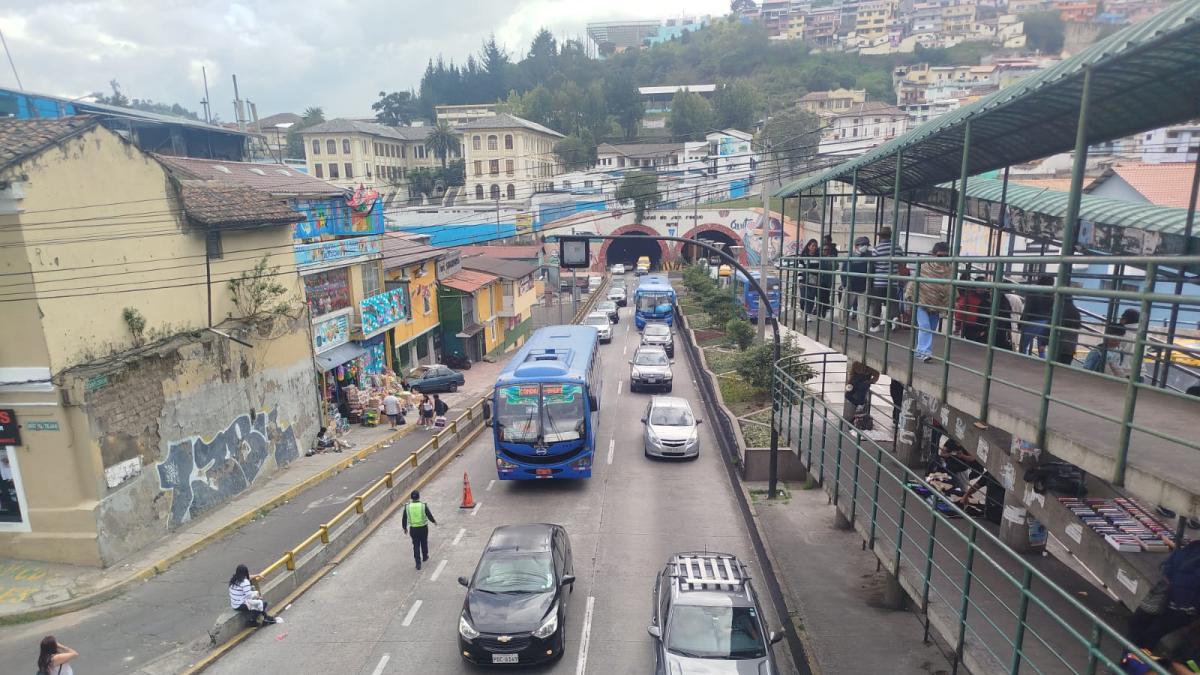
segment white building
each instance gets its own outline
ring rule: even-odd
[[[1200,151],[1200,122],[1193,122],[1149,131],[1142,135],[1142,144],[1143,162],[1151,164],[1175,162],[1196,162]]]
[[[854,107],[848,111],[832,116],[820,142],[819,153],[829,155],[857,155],[881,144],[907,131],[909,119],[908,113],[900,108],[876,101],[868,101]]]

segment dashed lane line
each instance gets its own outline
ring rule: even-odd
[[[611,465],[613,461],[614,457],[615,440],[610,438],[610,442],[609,447],[607,458],[607,464]]]
[[[402,627],[407,627],[411,625],[422,604],[423,600],[417,600],[410,608],[402,622]]]
[[[618,381],[618,386],[617,393],[618,397],[621,393],[623,384],[623,379],[622,379]]]
[[[470,516],[475,517],[482,505],[482,502],[477,502],[475,506],[471,509]]]
[[[485,489],[485,491],[490,491],[494,485],[496,481],[495,479],[491,479]]]
[[[435,582],[443,571],[448,563],[448,559],[442,559],[439,563],[430,578],[430,582]]]
[[[382,675],[386,666],[390,659],[390,654],[385,653],[381,658],[378,664],[373,671],[371,675]]]
[[[462,538],[465,533],[465,528],[460,528],[453,540],[451,545],[458,545]]]
[[[581,639],[579,649],[579,654],[577,662],[576,675],[584,675],[586,671],[586,665],[590,640],[590,634],[592,623],[595,597],[589,596],[587,600]]]

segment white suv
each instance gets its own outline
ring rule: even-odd
[[[611,342],[613,336],[612,325],[609,315],[605,312],[591,312],[584,319],[583,324],[596,327],[599,333],[599,340],[602,344]]]

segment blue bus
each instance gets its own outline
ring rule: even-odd
[[[517,480],[590,477],[595,447],[603,372],[596,327],[580,325],[560,325],[537,329],[502,370],[495,385],[493,401],[493,431],[498,479]]]
[[[734,288],[735,296],[744,313],[752,322],[757,321],[760,297],[740,271],[735,273],[734,282]],[[760,283],[767,295],[772,311],[771,316],[779,317],[780,308],[780,286],[779,277],[772,275],[768,275],[766,284],[761,284],[761,273],[752,271],[751,276],[753,280]]]
[[[651,274],[642,277],[638,286],[633,295],[635,325],[638,330],[642,330],[647,321],[663,322],[669,325],[673,324],[673,314],[676,294],[667,277],[660,274]]]

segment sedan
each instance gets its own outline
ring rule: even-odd
[[[611,271],[613,275],[623,275],[625,272],[625,267],[622,263],[617,263],[612,266]]]
[[[645,346],[655,346],[662,347],[666,352],[669,357],[674,357],[674,349],[673,340],[670,327],[664,323],[658,322],[650,322],[645,325],[642,335],[641,344]]]
[[[702,421],[695,418],[687,400],[683,398],[662,396],[654,396],[640,421],[645,425],[644,444],[644,453],[646,457],[684,457],[697,458],[699,453],[698,426]]]
[[[613,286],[609,288],[607,295],[607,299],[615,302],[619,306],[626,306],[627,302],[627,295],[624,287]]]
[[[643,346],[638,348],[633,359],[629,361],[631,366],[630,375],[630,391],[634,392],[650,388],[660,388],[666,392],[672,391],[673,374],[671,368],[672,361],[668,357],[664,350],[658,347]]]
[[[458,582],[468,589],[459,621],[459,646],[464,660],[475,664],[533,664],[560,658],[563,653],[568,601],[575,581],[570,543],[565,529],[555,524],[522,524],[501,526],[494,530],[471,579],[459,577]]]
[[[418,368],[408,380],[411,390],[418,393],[428,393],[445,391],[454,392],[461,386],[465,385],[465,379],[462,373],[457,372],[444,365],[433,364]]]
[[[599,333],[599,340],[602,344],[611,342],[613,336],[612,323],[607,313],[600,311],[595,311],[588,314],[583,321],[583,325],[588,325],[595,326]]]
[[[609,317],[612,323],[619,323],[619,310],[616,303],[610,300],[602,301],[597,304],[596,311],[601,312],[605,312]]]

